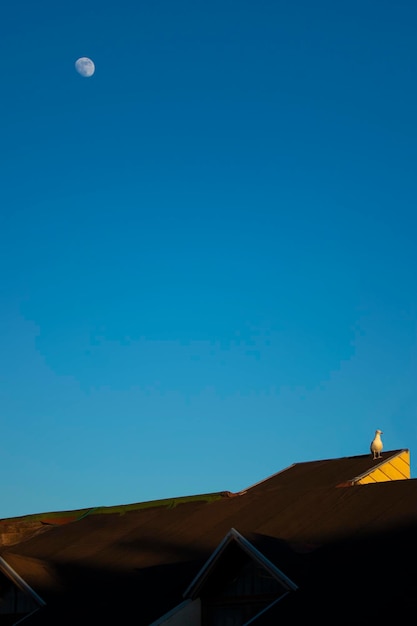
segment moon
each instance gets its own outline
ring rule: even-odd
[[[91,77],[95,71],[95,67],[94,63],[90,58],[86,57],[78,58],[75,64],[76,71],[83,77]]]

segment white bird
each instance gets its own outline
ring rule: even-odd
[[[384,432],[378,429],[375,432],[375,436],[370,445],[370,449],[374,460],[380,458],[381,458],[381,452],[383,448],[383,443],[380,436]]]

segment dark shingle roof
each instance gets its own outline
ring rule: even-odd
[[[261,492],[265,489],[269,489],[272,485],[282,487],[301,488],[309,490],[321,487],[333,487],[351,482],[355,479],[375,469],[403,452],[405,450],[394,450],[383,454],[382,458],[377,461],[373,460],[371,454],[333,459],[296,463],[258,483],[249,488]]]
[[[140,506],[118,507],[117,511],[96,511],[64,526],[56,526],[21,543],[2,549],[1,555],[49,604],[43,614],[43,624],[48,624],[47,615],[51,613],[51,623],[56,623],[56,616],[51,607],[66,593],[65,612],[69,624],[85,602],[97,625],[111,618],[122,621],[135,613],[138,626],[148,624],[182,600],[182,594],[227,533],[232,528],[251,540],[264,554],[297,583],[303,582],[311,569],[320,570],[320,559],[315,555],[324,554],[328,546],[343,545],[347,541],[360,541],[370,534],[387,533],[417,525],[417,481],[413,479],[342,488],[336,486],[375,466],[368,457],[353,457],[346,459],[297,464],[238,494],[221,493],[212,498],[206,496],[162,502]],[[61,614],[59,624],[66,624]],[[397,452],[385,454],[385,459]]]

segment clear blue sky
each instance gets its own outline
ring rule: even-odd
[[[238,491],[295,462],[367,454],[376,427],[382,429],[385,450],[410,448],[413,477],[417,476],[417,5],[415,1],[197,0],[23,1],[5,5],[0,22],[1,71],[0,298],[0,517],[127,503],[223,490]],[[97,69],[91,79],[78,75],[73,64],[81,56],[91,57]]]

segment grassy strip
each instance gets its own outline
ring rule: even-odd
[[[159,507],[173,508],[179,505],[194,502],[203,502],[210,503],[221,499],[225,495],[221,492],[212,493],[156,500],[126,505],[107,506],[67,511],[34,514],[0,521],[10,521],[14,519],[19,521],[42,522],[46,520],[50,523],[54,520],[58,521],[63,518],[69,518],[69,521],[77,521],[89,515],[114,514],[124,515],[125,513],[152,508]]]

